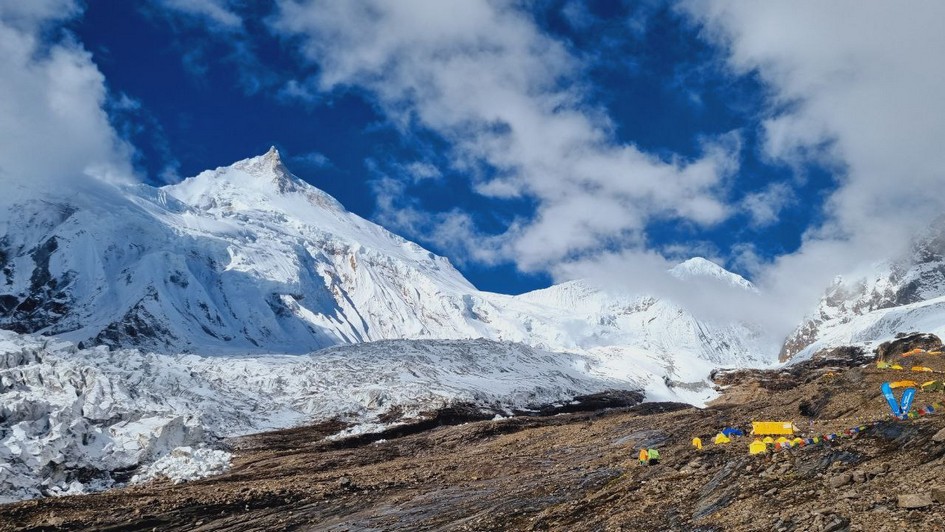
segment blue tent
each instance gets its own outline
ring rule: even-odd
[[[725,427],[721,432],[728,437],[737,436],[744,436],[744,432],[739,429],[730,427]]]

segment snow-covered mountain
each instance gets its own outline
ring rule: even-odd
[[[613,294],[579,281],[516,297],[478,291],[447,261],[346,210],[332,197],[290,174],[273,148],[267,154],[200,174],[177,185],[155,188],[144,185],[31,199],[7,210],[0,223],[4,235],[0,241],[0,326],[20,332],[52,335],[85,345],[136,347],[168,353],[303,353],[330,346],[387,339],[442,339],[479,338],[520,342],[552,350],[632,350],[647,353],[660,368],[647,368],[657,375],[699,381],[699,371],[688,375],[674,370],[693,357],[707,363],[741,365],[762,362],[752,329],[742,324],[701,322],[681,307],[649,296]],[[712,277],[751,290],[750,283],[701,258],[677,266],[672,273],[684,284]]]
[[[843,345],[862,344],[870,346],[892,339],[897,333],[918,332],[929,332],[940,336],[945,333],[945,219],[939,219],[924,233],[916,237],[907,255],[898,259],[877,263],[861,272],[837,277],[816,308],[786,340],[780,354],[780,360],[803,359],[821,349]]]
[[[198,447],[218,438],[340,416],[363,427],[395,408],[402,416],[463,400],[499,408],[565,400],[576,395],[612,389],[644,390],[648,399],[704,402],[715,394],[706,377],[717,366],[758,366],[769,362],[757,327],[740,322],[701,318],[667,298],[618,291],[576,280],[514,297],[478,291],[446,260],[344,209],[335,199],[290,174],[274,151],[164,187],[87,184],[66,190],[28,191],[0,210],[0,329],[0,374],[0,499],[83,490],[111,483],[116,471],[132,471],[141,476],[187,470],[194,476],[227,464],[223,451]],[[752,293],[752,284],[704,259],[691,259],[667,272],[667,280],[693,292],[711,286]]]

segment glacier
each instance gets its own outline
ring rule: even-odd
[[[494,342],[489,340],[392,340],[336,347],[305,355],[250,355],[233,357],[155,354],[133,349],[111,350],[103,346],[83,350],[66,341],[0,331],[0,502],[100,489],[128,481],[139,482],[158,476],[180,479],[196,478],[225,469],[229,458],[221,439],[333,418],[357,425],[380,426],[383,413],[398,412],[404,422],[432,410],[462,402],[501,412],[563,401],[602,390],[640,386],[642,382],[609,378],[595,359],[577,354],[551,353],[520,344]]]

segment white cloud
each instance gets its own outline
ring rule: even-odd
[[[723,201],[726,178],[737,168],[738,141],[734,136],[706,146],[703,156],[695,160],[662,159],[614,139],[613,126],[601,110],[588,106],[579,88],[582,73],[579,64],[560,43],[544,35],[532,20],[512,5],[481,1],[445,2],[426,0],[391,2],[361,0],[342,2],[281,0],[272,22],[274,30],[292,39],[309,61],[319,66],[319,76],[306,84],[321,92],[354,86],[373,95],[392,122],[404,131],[416,128],[433,130],[451,143],[450,158],[456,169],[476,179],[475,190],[484,195],[499,198],[523,197],[536,201],[537,213],[533,219],[518,221],[501,237],[503,245],[489,246],[495,260],[513,260],[524,269],[543,269],[571,257],[597,253],[601,248],[636,246],[643,242],[646,224],[653,218],[678,219],[708,227],[725,219],[733,212]],[[286,87],[286,92],[301,92],[299,80]]]
[[[404,169],[407,175],[411,177],[414,182],[419,182],[427,180],[435,180],[441,178],[442,174],[436,166],[430,163],[421,161],[415,161],[404,165]]]
[[[0,180],[4,185],[6,199],[11,199],[11,191],[32,187],[50,187],[91,176],[114,182],[128,181],[134,177],[130,162],[132,148],[115,133],[103,108],[108,97],[103,76],[81,45],[68,35],[49,42],[42,35],[63,35],[51,30],[80,11],[74,2],[38,1],[0,4],[0,106],[0,175]]]
[[[185,15],[202,18],[211,26],[223,31],[242,31],[243,27],[242,18],[230,8],[226,0],[155,0],[165,8]]]
[[[769,91],[769,114],[762,123],[767,156],[797,168],[812,161],[829,164],[836,172],[837,187],[827,199],[824,224],[808,231],[800,251],[780,258],[760,272],[762,281],[771,286],[791,320],[807,309],[833,276],[866,261],[886,258],[902,249],[916,230],[945,210],[945,195],[939,193],[945,181],[945,98],[945,70],[940,67],[945,50],[945,34],[940,27],[945,15],[945,4],[938,2],[913,3],[788,1],[748,2],[720,0],[712,2],[687,2],[683,10],[702,25],[705,37],[722,46],[728,65],[737,73],[757,73]],[[757,210],[756,220],[763,221],[767,213]]]
[[[314,151],[291,157],[291,159],[316,168],[328,168],[334,166],[329,157],[320,152]]]
[[[769,226],[777,222],[782,210],[796,201],[796,197],[790,185],[782,182],[773,182],[760,191],[747,194],[741,201],[741,206],[749,215],[752,226],[760,228]]]

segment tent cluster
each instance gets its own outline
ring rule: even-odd
[[[876,420],[846,429],[840,433],[828,433],[805,438],[795,437],[791,439],[784,436],[773,439],[770,435],[760,440],[756,438],[749,446],[749,454],[762,454],[767,451],[777,451],[794,448],[829,443],[844,438],[855,438],[870,426],[878,424],[882,420]],[[945,407],[942,403],[937,402],[908,412],[898,417],[903,418],[913,419],[933,414],[944,409]]]
[[[752,421],[752,434],[756,437],[749,445],[749,453],[753,455],[788,449],[828,443],[843,438],[854,438],[870,426],[880,423],[880,420],[874,420],[847,429],[840,433],[828,433],[800,438],[794,434],[799,431],[792,421]],[[895,417],[899,419],[913,419],[933,414],[944,409],[945,405],[938,402],[915,409],[911,408],[918,384],[911,379],[882,383],[882,391]],[[717,445],[729,444],[735,437],[744,436],[744,432],[737,428],[725,427],[712,440]],[[945,391],[945,383],[940,380],[930,380],[921,385],[921,391]],[[905,357],[923,354],[932,355],[942,355],[941,351],[925,351],[918,348],[901,355]],[[904,369],[899,364],[877,361],[877,367],[883,369]],[[924,372],[945,373],[925,366],[911,366],[911,372]],[[692,440],[692,445],[698,450],[702,450],[702,440],[697,437]],[[896,398],[892,390],[904,388],[901,400]]]

